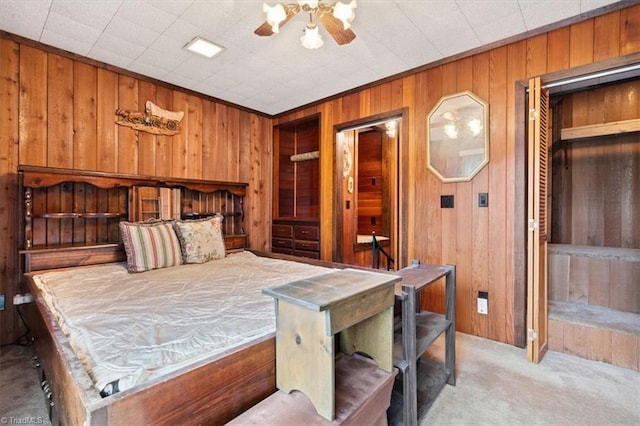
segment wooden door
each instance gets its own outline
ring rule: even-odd
[[[547,323],[548,303],[547,274],[547,178],[547,153],[549,98],[548,90],[542,88],[540,77],[529,80],[529,100],[528,147],[528,175],[527,202],[528,216],[527,251],[528,262],[527,267],[527,345],[528,361],[536,363],[540,363],[547,349]]]

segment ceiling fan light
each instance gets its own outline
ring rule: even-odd
[[[316,49],[321,47],[324,43],[319,32],[317,25],[313,24],[307,24],[305,27],[303,36],[301,38],[301,42],[303,46],[308,49]]]
[[[350,28],[350,23],[354,20],[355,16],[355,9],[357,6],[356,0],[352,0],[349,4],[344,3],[339,1],[334,4],[333,11],[333,17],[341,21],[345,30]]]
[[[278,4],[272,7],[267,4],[268,3],[263,3],[263,12],[266,13],[266,18],[267,24],[271,25],[273,33],[279,33],[279,27],[280,23],[286,20],[287,14],[282,4]]]

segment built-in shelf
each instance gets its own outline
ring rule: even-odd
[[[101,212],[92,213],[88,212],[79,213],[65,212],[60,212],[58,213],[54,213],[32,214],[31,217],[33,219],[43,218],[44,219],[79,219],[83,218],[87,219],[108,218],[126,218],[128,213]]]
[[[586,138],[619,134],[640,131],[640,119],[629,119],[631,120],[618,121],[606,123],[573,127],[561,129],[561,140],[569,140]]]

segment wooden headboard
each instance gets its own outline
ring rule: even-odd
[[[246,239],[243,223],[244,218],[243,205],[247,184],[243,183],[119,174],[33,166],[19,166],[20,192],[23,196],[21,220],[20,224],[24,230],[21,240],[20,254],[24,255],[24,272],[123,261],[126,257],[119,233],[119,222],[125,220],[134,222],[152,218],[177,219],[197,218],[219,213],[224,214],[223,233],[227,250],[245,249]]]

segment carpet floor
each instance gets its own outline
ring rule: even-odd
[[[539,365],[527,363],[525,350],[474,336],[458,333],[456,344],[456,386],[445,385],[438,394],[428,386],[433,380],[425,375],[430,369],[422,369],[420,377],[420,425],[621,425],[640,426],[640,373],[630,370],[561,353],[549,352]],[[34,424],[49,425],[44,397],[37,381],[36,372],[31,366],[32,348],[12,345],[0,348],[0,424]],[[432,367],[443,360],[445,343],[440,338],[429,351],[424,364]],[[390,424],[399,424],[393,414],[400,412],[401,400],[396,392],[390,411]]]

